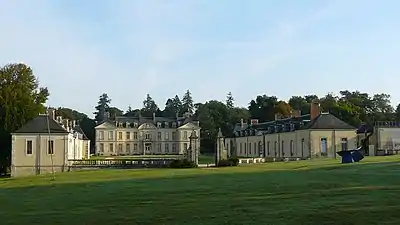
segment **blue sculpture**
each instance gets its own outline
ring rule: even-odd
[[[342,157],[342,163],[350,163],[357,162],[361,161],[364,157],[360,150],[362,149],[360,148],[357,149],[344,151],[341,151],[337,152],[338,155]]]

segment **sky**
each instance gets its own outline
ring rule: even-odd
[[[390,0],[249,0],[37,0],[2,0],[0,4],[0,65],[23,62],[31,66],[41,85],[49,88],[50,96],[47,105],[54,107],[62,106],[79,110],[91,116],[100,95],[106,92],[112,100],[112,105],[126,110],[129,105],[133,108],[141,107],[148,92],[162,109],[167,99],[177,94],[182,96],[187,89],[191,91],[195,102],[202,102],[213,99],[224,101],[227,93],[232,92],[238,106],[247,107],[250,100],[261,94],[274,95],[285,101],[294,95],[337,93],[341,90],[358,90],[371,93],[387,93],[391,95],[393,105],[400,103],[400,66],[400,16],[398,12],[400,1]]]

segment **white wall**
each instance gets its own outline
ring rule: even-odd
[[[84,154],[83,153],[83,140],[78,137],[76,137],[74,138],[73,134],[69,134],[68,137],[68,160],[78,160],[83,159]]]
[[[377,131],[377,140],[378,140],[377,144],[377,148],[380,150],[400,150],[400,128],[378,128]]]

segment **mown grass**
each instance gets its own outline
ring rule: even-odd
[[[100,171],[86,171],[57,174],[55,181],[51,181],[51,176],[43,176],[0,180],[1,224],[169,224],[173,225],[186,224],[197,225],[220,224],[261,224],[286,225],[313,224],[317,225],[334,224],[400,224],[398,197],[400,193],[400,157],[367,157],[362,163],[347,165],[340,165],[337,160],[318,160],[295,162],[281,162],[225,168],[185,169],[104,170]]]

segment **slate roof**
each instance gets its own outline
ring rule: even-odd
[[[310,115],[308,114],[297,117],[291,117],[278,120],[270,121],[261,123],[254,125],[242,124],[244,125],[242,128],[240,123],[236,124],[234,129],[235,135],[244,136],[250,135],[250,136],[262,133],[273,133],[290,132],[296,130],[312,129],[315,130],[355,130],[356,128],[350,125],[331,114],[327,113],[322,113],[313,120],[310,120]]]
[[[47,115],[40,115],[30,121],[21,128],[14,133],[48,133],[49,128],[50,129],[50,133],[65,134],[69,132],[65,129],[53,119]]]
[[[83,136],[83,140],[89,140],[86,135],[82,129],[79,125],[75,126],[73,129],[74,131],[82,134]]]
[[[303,129],[356,129],[356,128],[350,125],[331,114],[329,113],[321,113],[317,118],[313,120],[304,127]]]
[[[162,127],[165,127],[165,123],[169,123],[168,124],[170,128],[173,122],[174,123],[180,122],[181,126],[190,122],[195,121],[195,117],[194,116],[188,117],[168,118],[170,117],[154,117],[156,118],[150,117],[140,117],[142,116],[136,117],[119,116],[112,120],[108,119],[101,122],[96,125],[104,124],[102,123],[107,122],[108,122],[114,126],[117,125],[114,123],[118,122],[123,123],[128,123],[132,124],[133,123],[137,123],[138,125],[139,126],[145,123],[149,123],[152,124],[157,125],[158,122],[160,122]]]

